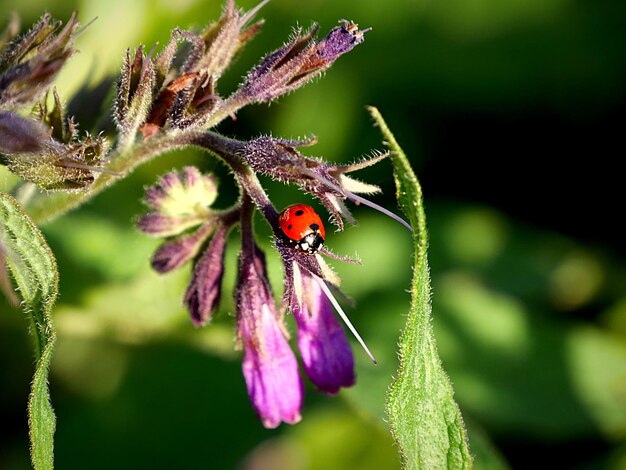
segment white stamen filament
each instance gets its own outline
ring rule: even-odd
[[[399,222],[412,232],[413,232],[411,225],[399,216],[379,205],[373,202],[359,196],[327,180],[322,178],[313,171],[306,169],[301,169],[302,173],[306,174],[341,194],[346,198],[351,200],[357,204],[361,203],[370,207],[386,215]]]
[[[413,230],[410,224],[400,217],[392,212],[381,206],[375,203],[350,192],[344,191],[347,198],[352,200],[357,204],[361,203],[381,212],[386,215],[399,222],[407,228],[412,232]]]
[[[318,277],[319,276],[311,275],[317,281],[324,293],[333,305],[342,319],[365,351],[374,364],[378,363],[359,334],[348,318],[347,316],[339,304],[326,284],[325,281]]]

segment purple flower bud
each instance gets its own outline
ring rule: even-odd
[[[197,225],[209,223],[213,220],[213,212],[208,208],[214,201],[217,196],[217,180],[211,175],[203,175],[194,167],[185,167],[181,173],[174,171],[161,177],[155,185],[146,189],[144,200],[146,204],[155,210],[140,217],[137,224],[138,228],[146,233],[158,236],[168,236],[177,235],[188,229]]]
[[[165,242],[156,250],[151,259],[151,265],[158,273],[165,273],[178,268],[191,259],[197,254],[200,247],[207,237],[213,227],[206,223],[193,233],[184,235],[173,240]]]
[[[224,269],[224,255],[229,227],[219,225],[209,245],[195,265],[192,278],[185,295],[184,302],[190,313],[193,324],[198,327],[207,324],[219,303],[221,292],[221,285]]]
[[[298,29],[291,41],[282,47],[266,56],[248,75],[243,85],[229,100],[231,107],[238,108],[246,104],[256,102],[266,102],[297,89],[327,69],[342,55],[348,52],[363,41],[363,34],[367,31],[359,30],[357,25],[346,21],[343,26],[334,28],[327,37],[319,41],[314,40],[318,29],[317,24],[305,35]]]
[[[352,50],[357,45],[364,41],[364,33],[370,30],[359,30],[357,25],[346,20],[342,20],[343,25],[333,28],[326,37],[317,44],[317,54],[325,60],[332,62],[342,55]]]
[[[258,248],[253,247],[254,253],[250,253],[245,247],[241,255],[236,295],[238,326],[238,333],[244,349],[243,372],[251,402],[266,428],[275,428],[283,421],[290,424],[294,424],[301,420],[300,412],[303,396],[303,385],[299,374],[297,360],[289,345],[277,313],[266,276],[264,257]]]
[[[163,128],[169,126],[179,128],[204,127],[213,114],[225,104],[216,92],[216,85],[220,77],[238,51],[259,31],[262,21],[249,25],[256,13],[268,0],[264,1],[246,13],[236,8],[233,0],[229,0],[221,18],[208,26],[199,34],[178,29],[173,31],[169,42],[161,53],[155,58],[155,89],[158,93],[155,98],[143,125],[139,129],[143,134],[145,140],[156,134]],[[186,56],[182,65],[170,79],[173,60],[179,40],[187,41]]]
[[[354,361],[352,351],[343,328],[335,316],[328,298],[324,294],[317,282],[312,279],[311,275],[301,270],[301,300],[294,298],[292,302],[292,311],[298,325],[298,343],[305,371],[312,383],[328,394],[336,394],[341,387],[348,387],[355,384]]]
[[[187,229],[197,225],[204,221],[202,218],[189,216],[181,217],[176,217],[166,216],[156,212],[151,212],[144,215],[140,216],[137,222],[137,228],[145,233],[160,237],[164,237],[177,235]]]

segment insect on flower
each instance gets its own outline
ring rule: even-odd
[[[310,254],[315,254],[323,244],[325,239],[325,229],[320,216],[316,213],[312,207],[304,204],[294,204],[285,208],[279,215],[279,224],[282,231],[291,242],[295,245],[296,249],[306,252]]]

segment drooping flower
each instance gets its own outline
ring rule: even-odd
[[[266,428],[275,428],[282,422],[294,424],[301,420],[300,412],[303,396],[303,385],[299,374],[297,360],[288,343],[283,326],[278,316],[267,278],[264,257],[254,242],[244,242],[239,264],[239,272],[236,293],[238,335],[244,351],[243,364],[243,372],[251,402]],[[246,230],[241,231],[246,237]]]
[[[321,390],[329,394],[336,394],[341,387],[349,387],[355,384],[354,360],[351,348],[343,328],[333,312],[331,304],[328,298],[311,274],[294,264],[294,277],[297,284],[291,303],[291,309],[297,323],[298,344],[305,372],[311,381]]]
[[[354,358],[344,329],[332,309],[340,316],[373,361],[373,356],[331,292],[337,288],[340,281],[321,255],[345,261],[355,261],[335,255],[324,247],[314,250],[296,250],[281,231],[278,213],[258,179],[259,174],[297,186],[322,202],[341,230],[345,220],[355,222],[344,203],[348,200],[370,205],[407,224],[396,216],[355,193],[375,193],[380,189],[346,175],[382,160],[387,155],[380,155],[352,165],[335,165],[302,154],[295,148],[315,142],[260,137],[246,142],[197,129],[208,127],[248,104],[270,101],[303,85],[326,70],[341,56],[363,42],[365,30],[359,30],[356,24],[345,21],[320,40],[316,39],[317,25],[306,33],[300,31],[284,46],[267,55],[250,71],[237,91],[224,101],[215,92],[215,83],[239,47],[255,33],[260,25],[246,26],[261,4],[246,14],[235,10],[230,0],[221,19],[200,34],[176,29],[163,51],[154,59],[142,51],[127,59],[119,89],[117,109],[138,123],[145,140],[159,133],[167,134],[171,130],[187,144],[198,146],[215,154],[229,167],[240,190],[240,198],[230,210],[221,212],[208,208],[215,200],[215,189],[194,191],[193,186],[202,188],[203,184],[186,184],[184,176],[169,174],[146,192],[146,199],[152,210],[139,220],[139,227],[147,233],[167,238],[152,257],[153,268],[164,273],[194,259],[193,273],[184,300],[195,326],[203,326],[212,318],[220,297],[227,235],[232,225],[239,221],[242,241],[235,295],[238,346],[243,350],[243,373],[251,403],[266,428],[275,428],[283,422],[292,424],[299,421],[304,391],[296,357],[292,351],[283,316],[290,311],[294,315],[297,331],[297,340],[305,373],[317,388],[330,395],[355,383]],[[256,207],[262,214],[275,234],[274,244],[284,263],[285,286],[281,310],[277,310],[266,272],[265,259],[254,238],[251,221]],[[137,94],[143,79],[149,85],[150,109],[142,107]],[[179,40],[188,43],[187,55],[173,68],[173,59]],[[198,182],[202,178],[197,171],[185,170]]]
[[[320,313],[318,309],[324,308],[323,316],[328,314],[328,301],[331,304],[374,364],[378,363],[367,346],[329,289],[328,283],[338,289],[340,279],[324,260],[321,253],[338,260],[359,264],[360,261],[346,257],[338,256],[323,247],[315,256],[295,249],[278,234],[275,243],[283,262],[285,274],[285,287],[283,299],[283,308],[292,311],[301,313],[304,305],[311,316],[316,312]],[[339,345],[341,341],[341,336],[337,332],[332,341],[328,339],[318,346],[336,347],[338,351],[344,350]],[[334,327],[328,319],[325,324],[317,325],[321,334],[326,334],[331,330],[335,332]],[[312,323],[305,324],[301,322],[306,330],[314,326],[318,316]],[[315,291],[315,296],[307,299],[307,296]],[[334,366],[341,370],[345,370],[346,365],[340,367]],[[321,299],[322,293],[326,299]]]

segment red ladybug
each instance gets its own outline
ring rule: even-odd
[[[321,219],[311,206],[303,204],[294,204],[285,208],[279,215],[279,224],[283,232],[290,241],[293,242],[296,248],[310,254],[316,253],[323,244],[325,237],[325,230]]]

